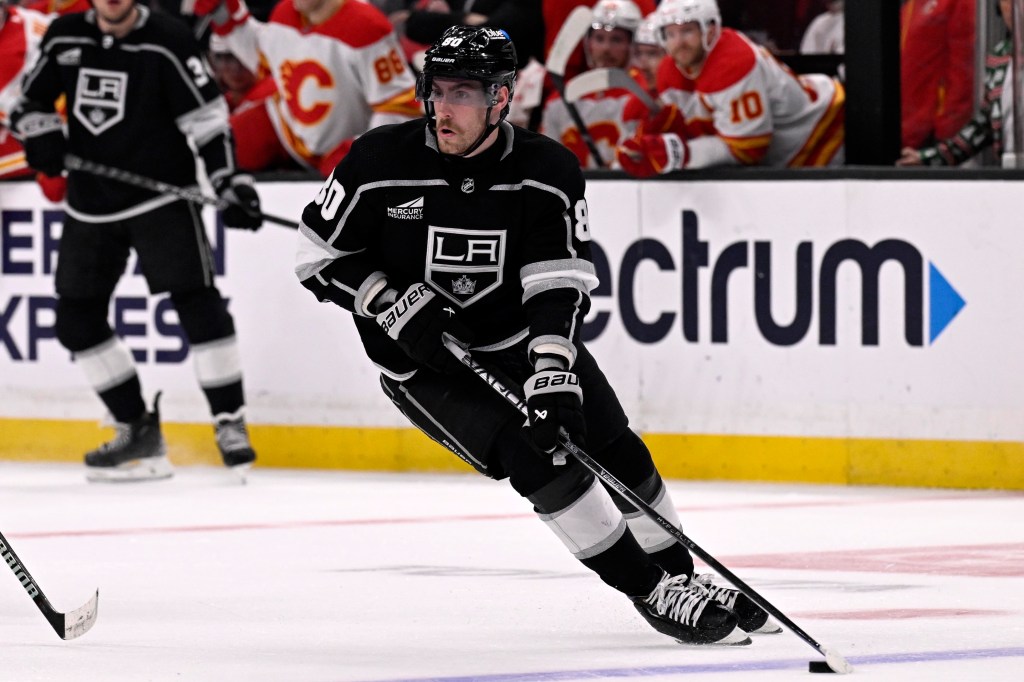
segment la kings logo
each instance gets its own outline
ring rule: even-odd
[[[506,233],[502,230],[473,230],[430,226],[428,233],[428,246],[425,268],[425,279],[446,297],[464,308],[496,289],[502,284],[506,244]]]
[[[98,135],[111,128],[124,119],[127,81],[127,74],[123,73],[89,68],[82,68],[79,73],[73,114],[93,135]]]

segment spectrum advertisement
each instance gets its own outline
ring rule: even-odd
[[[639,430],[645,433],[1010,442],[1024,440],[1024,359],[1017,342],[1024,334],[1024,275],[1019,264],[1024,235],[1006,209],[1020,189],[1008,181],[879,181],[842,179],[823,181],[590,181],[587,194],[594,260],[600,279],[583,334]],[[295,233],[270,223],[257,233],[225,231],[207,208],[207,225],[215,250],[219,286],[236,320],[252,424],[390,428],[407,426],[378,388],[376,372],[363,354],[347,312],[315,300],[294,277]],[[31,183],[0,184],[0,419],[100,419],[103,409],[54,335],[53,275],[63,216]],[[162,389],[165,421],[203,422],[209,419],[189,361],[187,342],[166,296],[150,296],[132,261],[111,305],[111,321],[134,354],[146,395]],[[320,190],[316,182],[259,184],[265,212],[295,220]]]

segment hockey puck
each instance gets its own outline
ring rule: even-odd
[[[812,673],[835,673],[826,661],[820,661],[816,660],[808,662],[808,670]]]

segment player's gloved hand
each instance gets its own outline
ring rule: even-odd
[[[554,368],[537,370],[524,384],[524,393],[528,409],[528,428],[530,441],[538,450],[552,455],[555,464],[564,463],[564,452],[560,450],[558,440],[559,430],[564,430],[569,439],[577,445],[583,445],[586,431],[582,402],[583,398],[578,376],[570,371]],[[538,361],[538,366],[544,365]]]
[[[66,195],[67,183],[66,177],[62,175],[51,177],[41,172],[36,174],[36,181],[44,195],[51,203],[59,203],[63,201]]]
[[[689,159],[689,150],[685,139],[674,133],[643,135],[625,140],[616,150],[616,157],[619,164],[628,174],[640,178],[646,178],[679,170],[685,167]]]
[[[676,104],[666,104],[653,114],[642,120],[639,127],[641,135],[674,133],[684,138],[688,137],[685,116]]]
[[[437,372],[444,373],[456,371],[463,365],[444,345],[443,334],[447,333],[460,345],[466,347],[472,339],[472,332],[458,319],[454,306],[438,295],[424,283],[418,283],[409,287],[392,305],[376,316],[376,320],[381,329],[402,348],[404,352],[416,361]]]
[[[67,141],[63,131],[63,122],[59,115],[55,113],[32,111],[19,116],[16,121],[16,136],[21,142],[24,149],[28,165],[34,169],[52,177],[60,176],[64,168],[64,157],[67,152]]]
[[[243,24],[249,16],[249,12],[244,0],[182,0],[181,7],[181,14],[186,15],[204,16],[211,15],[215,33],[223,35],[231,32],[235,26]]]
[[[263,221],[259,196],[255,189],[252,176],[245,174],[237,174],[232,176],[221,179],[215,187],[219,198],[229,203],[223,210],[223,219],[225,227],[257,231],[262,225]]]

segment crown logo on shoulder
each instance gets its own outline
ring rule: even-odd
[[[470,280],[466,274],[452,281],[452,289],[454,294],[461,295],[471,295],[475,292],[476,284],[475,280]]]

